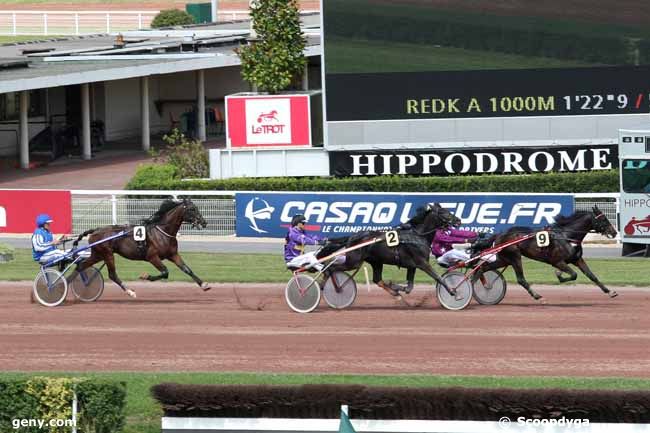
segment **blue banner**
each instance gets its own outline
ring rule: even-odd
[[[328,237],[343,236],[360,231],[377,230],[387,230],[409,219],[420,205],[437,202],[462,219],[463,228],[479,232],[496,233],[513,226],[542,227],[551,224],[557,215],[570,215],[573,211],[573,196],[569,194],[546,195],[538,194],[470,195],[466,194],[372,194],[333,193],[329,194],[303,193],[236,193],[236,235],[240,237],[285,237],[294,214],[304,214],[308,220],[307,230]]]

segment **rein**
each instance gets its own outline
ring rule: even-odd
[[[173,236],[165,232],[160,226],[156,225],[155,224],[155,228],[161,233],[169,238],[174,238],[177,236]]]

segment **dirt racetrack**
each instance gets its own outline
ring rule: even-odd
[[[520,288],[513,286],[500,306],[471,305],[469,309],[457,312],[447,311],[430,301],[418,309],[400,306],[378,289],[369,293],[361,287],[356,303],[346,311],[334,311],[322,304],[314,313],[301,315],[290,311],[284,302],[282,285],[270,284],[238,286],[237,293],[249,309],[238,305],[231,284],[218,285],[206,294],[190,284],[130,283],[138,293],[138,300],[131,300],[111,283],[107,283],[104,297],[94,304],[68,303],[55,309],[29,303],[30,282],[2,282],[0,286],[0,365],[3,370],[30,371],[83,371],[94,370],[165,371],[234,371],[356,373],[413,373],[471,375],[613,376],[650,377],[650,289],[618,288],[619,298],[610,299],[593,286],[536,287],[550,302],[546,306],[538,305]],[[410,298],[422,299],[423,291],[416,291]],[[261,311],[255,308],[261,303],[267,303]]]

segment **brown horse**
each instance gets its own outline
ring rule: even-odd
[[[135,241],[133,234],[134,226],[130,225],[116,226],[110,226],[89,230],[79,235],[73,244],[74,249],[80,240],[89,234],[89,243],[100,241],[121,232],[126,232],[125,236],[93,246],[90,257],[81,262],[77,268],[77,273],[103,260],[108,269],[110,279],[123,289],[130,297],[136,297],[135,292],[127,288],[117,275],[115,265],[114,254],[133,260],[147,261],[160,271],[160,275],[152,276],[145,273],[139,278],[154,281],[168,278],[169,271],[162,261],[166,259],[171,261],[190,277],[205,291],[210,289],[209,285],[201,280],[184,262],[178,252],[178,244],[176,236],[183,223],[190,223],[194,227],[206,227],[207,224],[195,204],[189,198],[180,201],[168,200],[163,201],[158,211],[152,216],[143,222],[146,233],[145,241]]]
[[[558,216],[554,224],[546,230],[550,233],[548,246],[542,247],[538,246],[534,235],[535,230],[525,227],[514,227],[501,234],[498,234],[475,245],[474,252],[478,252],[493,245],[497,246],[527,236],[531,237],[507,247],[498,252],[496,261],[491,263],[485,263],[475,275],[473,279],[479,278],[486,270],[497,269],[511,265],[516,275],[518,283],[536,300],[545,303],[544,298],[533,289],[525,278],[521,259],[522,255],[531,259],[549,264],[557,269],[556,275],[560,283],[577,280],[577,274],[568,264],[575,265],[593,282],[612,298],[617,296],[616,291],[610,291],[592,272],[582,257],[583,253],[582,243],[587,233],[594,231],[613,239],[618,233],[605,215],[594,205],[592,212],[584,211],[578,211],[569,217]],[[564,272],[569,277],[563,277]]]

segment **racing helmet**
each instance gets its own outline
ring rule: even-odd
[[[294,227],[300,223],[306,223],[307,221],[306,217],[302,214],[298,214],[294,215],[291,222],[291,226]]]
[[[39,227],[43,227],[46,223],[50,223],[54,221],[52,219],[48,214],[39,214],[36,219],[36,225]]]

